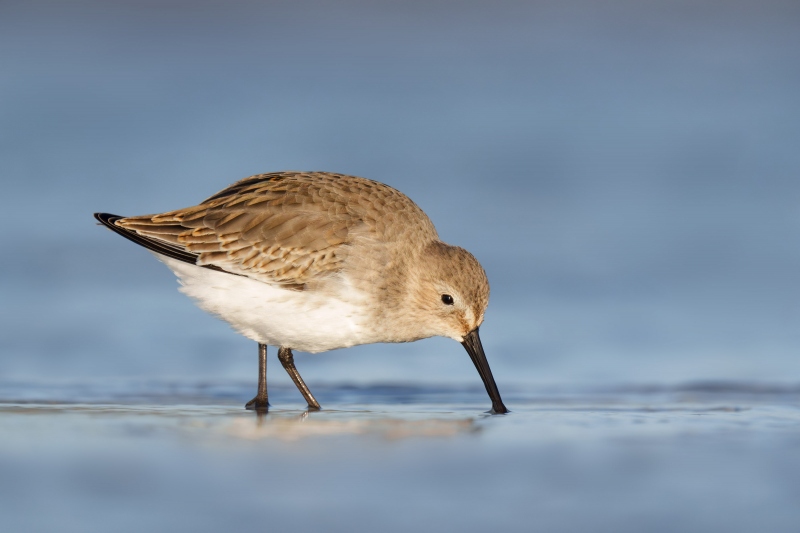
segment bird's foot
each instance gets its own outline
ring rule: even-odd
[[[245,408],[249,410],[254,410],[258,412],[267,412],[269,408],[269,404],[266,397],[261,397],[257,396],[245,404]]]

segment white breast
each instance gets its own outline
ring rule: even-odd
[[[364,295],[354,289],[342,279],[323,294],[311,290],[297,291],[284,289],[245,277],[212,270],[183,262],[158,254],[154,254],[177,275],[182,286],[180,290],[192,298],[200,308],[221,318],[246,337],[261,343],[315,353],[333,349],[380,341],[369,326],[368,309]]]

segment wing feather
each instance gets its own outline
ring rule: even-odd
[[[356,236],[371,236],[383,241],[389,241],[404,232],[415,232],[426,239],[437,236],[433,226],[421,210],[408,198],[388,186],[362,178],[326,173],[281,172],[251,176],[233,184],[195,206],[164,213],[116,219],[112,223],[148,239],[196,258],[196,264],[215,268],[293,289],[302,289],[309,283],[321,280],[342,270]],[[398,234],[387,233],[387,227]]]

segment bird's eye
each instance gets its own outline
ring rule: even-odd
[[[448,294],[443,294],[441,297],[442,302],[447,305],[452,305],[454,304],[454,300],[452,296]]]

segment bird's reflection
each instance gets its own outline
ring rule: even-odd
[[[24,416],[57,414],[81,418],[85,421],[93,421],[95,431],[99,427],[113,428],[126,427],[133,434],[149,434],[157,428],[171,428],[182,434],[202,432],[204,436],[212,439],[295,441],[339,436],[374,437],[392,440],[411,438],[446,438],[479,432],[482,426],[480,420],[490,415],[466,416],[451,412],[408,411],[401,409],[382,411],[352,409],[313,411],[271,410],[267,412],[243,413],[237,408],[217,406],[184,406],[101,404],[103,405],[54,403],[42,404],[17,402],[0,406],[0,415]],[[79,423],[72,419],[71,424]]]
[[[343,411],[303,411],[302,413],[282,411],[255,412],[255,417],[237,417],[224,430],[229,436],[250,440],[300,440],[309,438],[342,435],[358,435],[375,436],[391,440],[425,437],[452,437],[460,434],[477,433],[480,429],[474,418],[449,418],[445,415],[421,414],[414,417],[393,415],[387,413]]]

